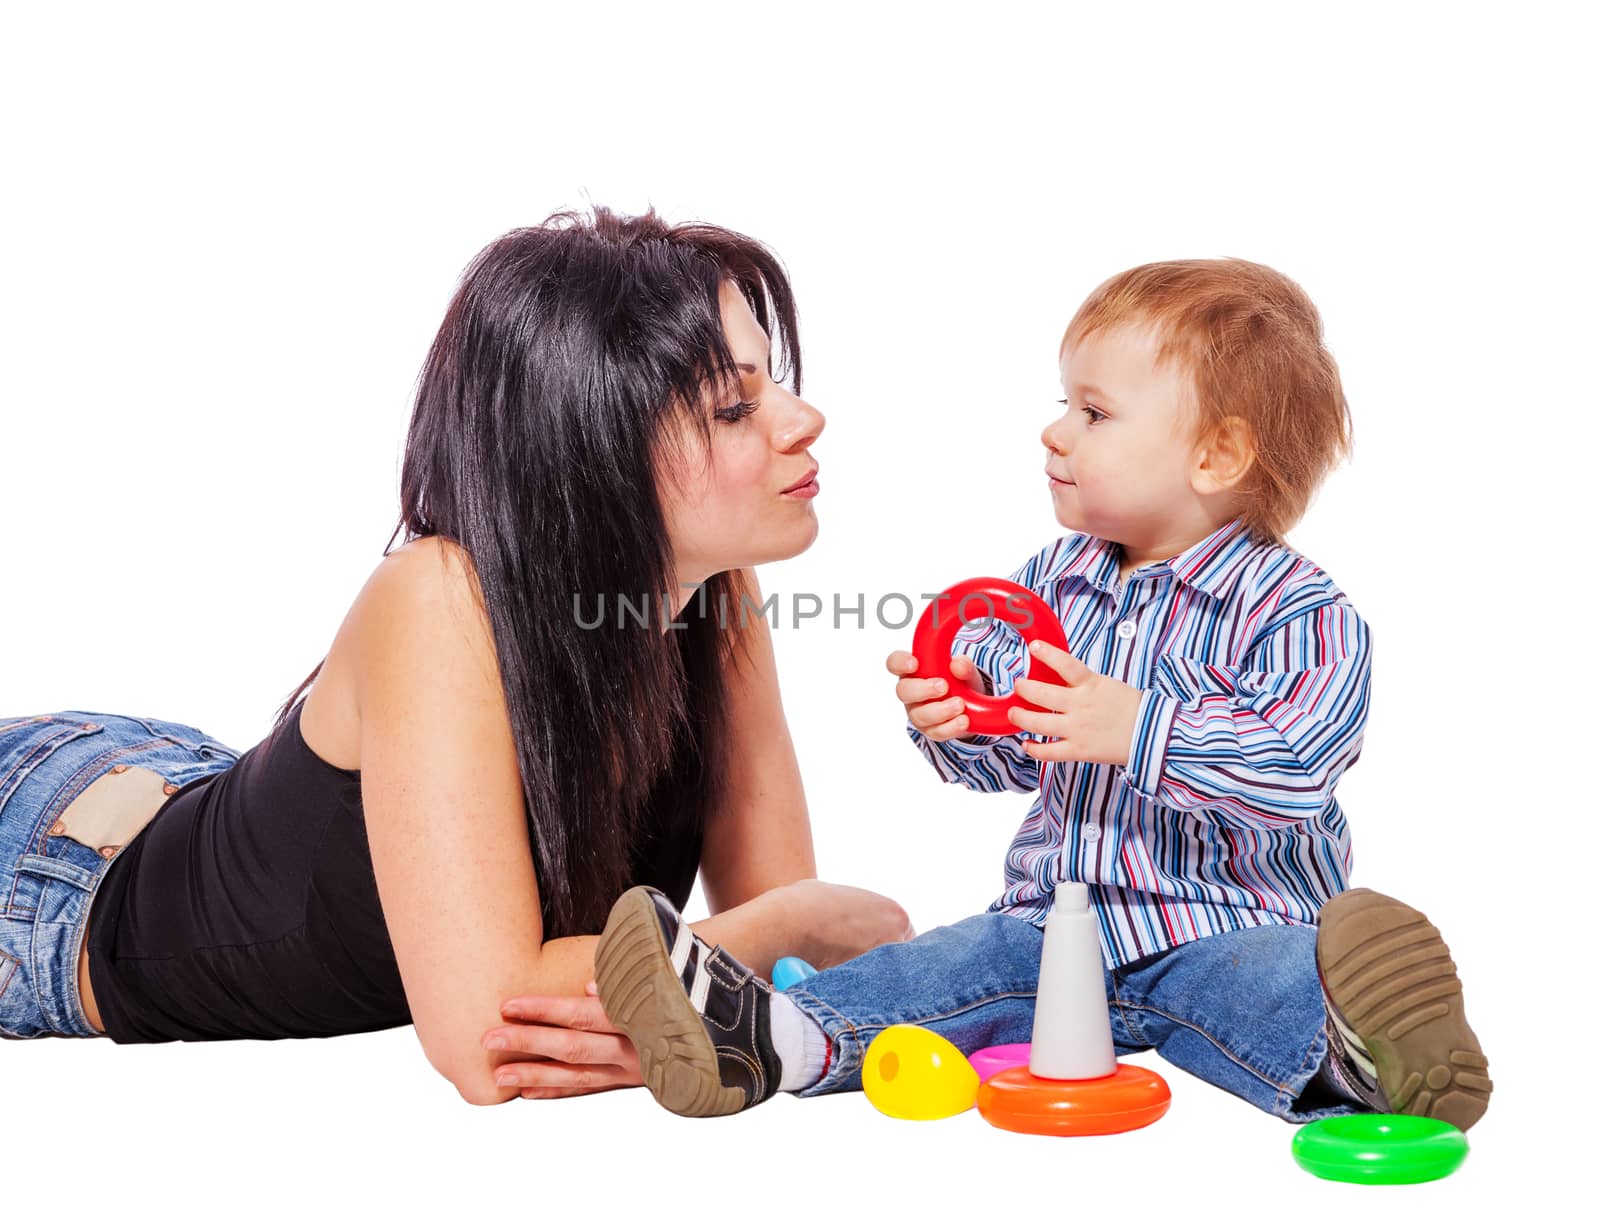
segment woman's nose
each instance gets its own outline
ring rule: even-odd
[[[784,417],[776,436],[778,448],[785,451],[803,450],[819,436],[826,424],[824,414],[798,396],[793,396],[791,408]]]

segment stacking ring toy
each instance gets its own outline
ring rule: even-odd
[[[946,1039],[920,1025],[901,1024],[885,1027],[870,1044],[861,1064],[862,1089],[871,1103],[883,1114],[903,1119],[930,1120],[956,1115],[972,1109],[980,1084],[979,1076],[961,1052]]]
[[[984,1047],[968,1055],[968,1061],[978,1073],[981,1081],[987,1081],[995,1074],[1007,1069],[1027,1065],[1031,1055],[1031,1042],[1021,1042]]]
[[[964,701],[971,732],[986,735],[1006,735],[1023,731],[1009,720],[1006,713],[1013,706],[1036,707],[1016,694],[995,696],[973,691],[950,676],[951,644],[958,630],[984,615],[1014,626],[1025,641],[1042,640],[1064,650],[1068,645],[1060,623],[1048,605],[1026,587],[999,577],[976,577],[953,585],[927,607],[915,629],[911,649],[917,660],[917,676],[924,678],[943,678]],[[1029,662],[1026,677],[1042,682],[1066,686],[1060,675],[1043,662]]]
[[[1060,1136],[1116,1134],[1144,1127],[1163,1117],[1170,1105],[1171,1095],[1166,1081],[1149,1069],[1119,1062],[1112,1075],[1088,1080],[1052,1080],[1035,1077],[1025,1064],[993,1074],[977,1090],[977,1106],[982,1118],[995,1127],[1021,1133]]]
[[[1449,1123],[1434,1118],[1399,1114],[1355,1114],[1312,1121],[1296,1132],[1292,1142],[1292,1154],[1301,1168],[1322,1179],[1365,1184],[1406,1184],[1434,1181],[1455,1172],[1468,1153],[1467,1135]]]

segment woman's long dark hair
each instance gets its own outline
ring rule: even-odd
[[[769,337],[776,323],[785,375],[801,390],[798,323],[788,278],[776,257],[756,240],[704,222],[669,225],[653,212],[629,218],[597,206],[591,219],[563,209],[536,227],[514,229],[481,251],[464,272],[421,371],[403,461],[400,522],[390,540],[444,535],[468,553],[492,629],[530,825],[546,938],[598,932],[644,851],[698,844],[705,813],[722,791],[726,728],[724,671],[743,629],[720,625],[716,603],[740,601],[736,573],[719,573],[704,584],[675,619],[687,627],[664,631],[661,604],[677,596],[656,468],[681,416],[709,443],[712,407],[733,401],[739,376],[722,327],[719,288],[735,282]],[[645,625],[615,609],[618,594],[655,604]],[[321,661],[278,711],[280,725],[323,667]],[[599,602],[607,604],[603,626],[593,626]]]

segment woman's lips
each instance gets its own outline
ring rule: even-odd
[[[814,497],[821,490],[816,478],[818,469],[814,467],[806,476],[784,491],[782,495],[805,499]]]

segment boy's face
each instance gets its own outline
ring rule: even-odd
[[[1067,410],[1041,432],[1055,514],[1061,526],[1120,543],[1136,552],[1156,548],[1196,529],[1207,532],[1200,496],[1191,485],[1193,442],[1190,433],[1190,387],[1187,374],[1173,364],[1156,369],[1157,334],[1146,325],[1125,324],[1092,333],[1064,351],[1060,365]]]

